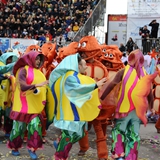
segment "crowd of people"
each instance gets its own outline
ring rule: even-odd
[[[0,37],[17,38],[35,39],[43,41],[50,41],[54,39],[57,39],[59,45],[63,45],[66,41],[71,41],[74,37],[77,31],[83,26],[85,22],[91,15],[94,8],[98,2],[98,0],[46,0],[42,1],[32,0],[15,0],[17,1],[10,0],[0,1]]]

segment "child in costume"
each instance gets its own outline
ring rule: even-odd
[[[10,118],[14,120],[13,122],[13,126],[8,143],[8,147],[13,150],[12,151],[12,155],[16,156],[20,155],[18,149],[21,148],[23,142],[24,134],[27,126],[28,133],[27,146],[29,154],[32,160],[37,159],[37,156],[35,152],[37,149],[42,148],[42,133],[41,116],[40,116],[42,111],[46,105],[47,101],[47,98],[48,90],[46,85],[49,84],[44,75],[39,69],[43,64],[44,60],[44,55],[41,54],[37,52],[32,51],[27,54],[23,55],[17,62],[14,67],[13,72],[16,78],[16,86],[13,98],[13,103],[12,110],[10,116]],[[48,109],[48,112],[53,112],[52,110],[50,111]],[[53,105],[52,103],[52,107],[53,109]]]
[[[73,144],[81,139],[84,135],[85,126],[86,122],[94,119],[98,116],[100,109],[99,110],[100,104],[98,96],[98,87],[104,84],[106,80],[106,77],[100,81],[96,82],[91,78],[81,74],[84,74],[87,67],[85,60],[82,60],[78,53],[76,54],[65,57],[61,62],[52,72],[49,79],[49,84],[51,88],[54,97],[55,103],[55,111],[54,126],[62,130],[61,136],[58,142],[53,142],[56,148],[55,159],[57,160],[61,160],[61,159],[65,160],[68,158],[69,152]]]
[[[5,52],[7,53],[3,53],[0,57],[0,73],[1,77],[0,90],[0,128],[2,128],[2,116],[4,116],[4,123],[3,128],[6,137],[9,137],[10,132],[12,128],[12,121],[9,117],[9,115],[11,108],[11,98],[14,85],[14,77],[10,74],[12,74],[12,70],[15,63],[18,59],[16,53],[12,52]]]
[[[140,139],[139,132],[141,121],[146,125],[147,122],[146,113],[148,106],[152,108],[153,102],[153,97],[151,89],[151,84],[153,80],[157,75],[157,72],[151,75],[145,75],[145,70],[143,69],[144,61],[143,53],[139,50],[135,50],[130,53],[128,60],[128,65],[123,69],[118,72],[113,80],[108,84],[104,87],[104,91],[101,97],[103,103],[107,105],[116,105],[115,118],[115,125],[112,131],[112,157],[116,160],[138,160],[138,150],[140,143]]]

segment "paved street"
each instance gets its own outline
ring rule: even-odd
[[[154,123],[150,123],[146,126],[148,127],[141,126],[141,132],[140,130],[141,138],[141,144],[139,152],[139,160],[160,160],[160,134],[157,134],[154,125]],[[50,126],[49,130],[48,130],[46,139],[47,141],[44,145],[44,149],[42,150],[37,151],[37,154],[39,158],[39,160],[53,160],[53,155],[55,151],[54,147],[52,145],[52,141],[56,138],[59,133],[59,131],[52,126]],[[26,148],[26,147],[24,142],[24,147],[20,150],[21,156],[17,157],[12,156],[10,151],[6,146],[7,139],[4,138],[4,134],[1,130],[0,133],[0,160],[29,160],[30,158]],[[96,155],[95,136],[94,132],[92,129],[89,133],[89,135],[90,149],[89,149],[84,157],[78,157],[77,155],[79,148],[78,144],[76,143],[72,148],[69,160],[97,160]],[[107,142],[110,149],[111,140],[111,136],[110,133],[111,128],[109,126],[108,131],[108,135]]]

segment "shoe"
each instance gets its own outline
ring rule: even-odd
[[[120,158],[116,158],[115,160],[125,160],[124,157],[118,157]]]
[[[84,156],[86,151],[79,150],[81,151],[78,152],[78,156]]]
[[[45,143],[46,143],[46,140],[43,136],[42,138],[42,142]]]
[[[30,157],[32,160],[36,160],[38,158],[35,152],[33,152],[30,150],[28,150]]]
[[[10,137],[10,133],[5,133],[5,137],[8,138]]]
[[[57,141],[53,141],[53,145],[57,151],[58,145]]]
[[[21,155],[20,154],[19,151],[12,150],[12,155],[17,156]]]

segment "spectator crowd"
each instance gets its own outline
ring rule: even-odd
[[[2,0],[0,3],[0,37],[13,38],[17,38],[34,39],[43,41],[47,41],[56,40],[59,46],[63,45],[66,41],[72,41],[77,31],[83,26],[85,22],[91,15],[94,8],[97,4],[99,0]]]

